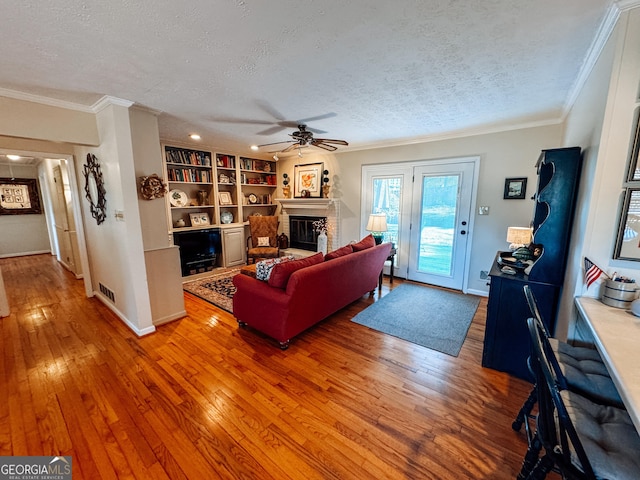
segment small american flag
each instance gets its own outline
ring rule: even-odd
[[[586,257],[584,259],[584,269],[585,271],[584,276],[584,280],[588,288],[600,277],[604,270],[601,269]]]

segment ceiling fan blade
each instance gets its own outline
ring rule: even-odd
[[[296,148],[301,147],[301,145],[297,142],[294,143],[283,150],[282,149],[282,153],[285,153],[293,150]]]
[[[296,141],[290,140],[289,141],[285,141],[269,143],[265,144],[257,145],[258,149],[259,148],[267,146],[280,144],[287,143],[291,143]]]
[[[287,127],[283,126],[277,125],[279,126],[273,126],[264,130],[257,132],[257,135],[261,135],[266,136],[278,133],[286,128]]]
[[[337,116],[337,114],[333,112],[330,112],[330,113],[299,120],[298,123],[306,124],[308,122],[316,121],[324,119],[331,118]]]
[[[327,139],[320,138],[313,141],[323,143],[329,143],[341,145],[348,146],[348,142],[344,141],[345,140]]]
[[[314,141],[310,143],[312,145],[319,148],[329,151],[333,151],[337,150],[337,147],[333,146],[334,145],[325,144],[321,142]]]
[[[227,123],[238,124],[261,125],[273,125],[274,122],[270,121],[262,120],[257,120],[243,119],[231,117],[210,117],[209,120],[214,122]]]
[[[306,129],[307,131],[318,134],[323,134],[328,132],[321,130],[314,128],[308,127],[307,125]]]
[[[270,151],[267,153],[285,153],[294,149],[293,146],[290,146],[283,150]],[[308,148],[308,145],[300,146],[302,145],[295,145],[295,149],[304,148]]]

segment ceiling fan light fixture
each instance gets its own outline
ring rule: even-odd
[[[300,147],[298,147],[298,157],[301,158],[303,157],[302,152]]]

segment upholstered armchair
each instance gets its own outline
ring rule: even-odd
[[[277,237],[279,222],[278,217],[274,216],[252,216],[248,216],[250,229],[250,235],[247,239],[247,259],[248,263],[255,263],[258,259],[271,258],[275,258],[279,256],[278,240]]]

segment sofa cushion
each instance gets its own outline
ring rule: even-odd
[[[352,253],[353,251],[352,245],[346,245],[344,246],[339,248],[328,253],[324,256],[325,261],[333,259]]]
[[[320,252],[314,255],[297,260],[281,263],[274,266],[268,281],[269,285],[276,288],[286,288],[290,276],[296,271],[303,268],[324,262],[324,255]]]
[[[351,244],[351,246],[354,252],[363,250],[374,247],[375,245],[375,240],[371,234],[367,235],[369,236],[364,237],[361,241],[357,243]]]
[[[283,263],[289,262],[294,260],[294,256],[290,255],[276,258],[263,260],[256,263],[256,279],[260,280],[265,281],[269,280],[273,270],[274,266]]]

